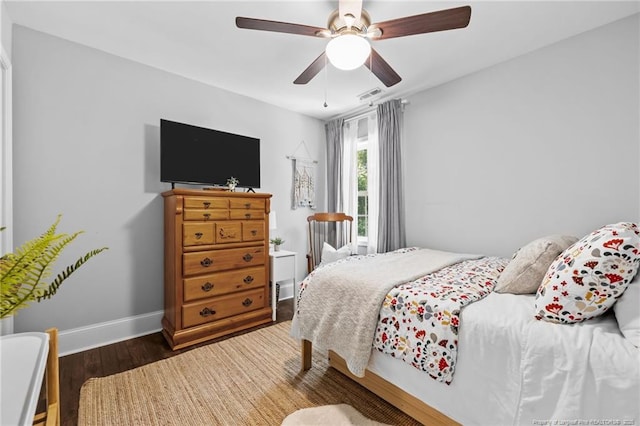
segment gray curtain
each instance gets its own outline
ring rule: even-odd
[[[391,100],[377,106],[378,122],[378,135],[380,172],[379,177],[380,187],[378,233],[378,252],[387,252],[406,246],[403,184],[402,179],[401,152],[402,105],[400,100]]]
[[[341,118],[325,123],[327,155],[327,199],[328,201],[327,212],[341,212],[343,208],[342,200],[343,200],[342,186],[343,154],[344,141],[343,130],[344,119]]]

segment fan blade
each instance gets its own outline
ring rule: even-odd
[[[305,25],[283,22],[258,19],[243,17],[236,17],[236,25],[238,28],[268,31],[301,35],[323,37],[330,37],[330,31],[325,28],[309,26]]]
[[[469,23],[471,14],[471,6],[460,7],[401,18],[382,22],[371,25],[370,29],[373,31],[376,29],[382,30],[382,34],[373,38],[378,40],[412,35],[433,32],[442,31],[466,27]]]
[[[313,61],[301,74],[294,82],[294,84],[306,84],[312,79],[325,67],[326,62],[325,51],[320,56]]]
[[[372,47],[370,58],[364,63],[367,67],[386,87],[390,87],[400,82],[402,79],[380,55]]]

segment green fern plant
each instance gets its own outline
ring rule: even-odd
[[[56,230],[61,218],[60,214],[54,223],[40,236],[24,243],[15,253],[10,253],[0,257],[0,319],[11,315],[28,306],[30,302],[48,299],[55,295],[62,283],[92,257],[108,248],[104,247],[90,251],[58,273],[54,280],[49,283],[44,282],[52,275],[53,265],[64,249],[80,235],[83,231],[70,234],[57,234]],[[4,226],[0,231],[5,230]]]

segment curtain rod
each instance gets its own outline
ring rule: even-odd
[[[365,109],[359,112],[353,112],[352,114],[340,118],[343,118],[345,122],[358,120],[370,114],[375,111],[376,107],[372,106],[370,106]]]
[[[350,113],[340,116],[340,115],[325,121],[328,122],[339,118],[343,118],[345,122],[354,120],[362,118],[375,110],[377,106],[368,105],[363,108],[365,109],[358,108]],[[401,103],[404,107],[410,103],[407,99],[400,98]],[[385,102],[383,101],[376,104],[377,105],[380,103]]]

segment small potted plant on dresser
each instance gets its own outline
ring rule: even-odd
[[[61,253],[82,231],[71,234],[57,234],[56,229],[62,216],[58,216],[57,220],[40,236],[24,243],[15,253],[8,253],[0,258],[0,319],[5,319],[11,317],[19,310],[27,307],[30,302],[51,298],[66,279],[92,257],[107,249],[107,247],[91,250],[58,273],[54,280],[48,283],[42,282],[51,275],[51,269]]]
[[[274,245],[274,251],[279,251],[281,245],[285,242],[282,238],[278,237],[277,237],[270,239],[270,243]]]
[[[236,187],[240,182],[238,179],[232,176],[228,179],[227,180],[228,191],[234,192]]]

